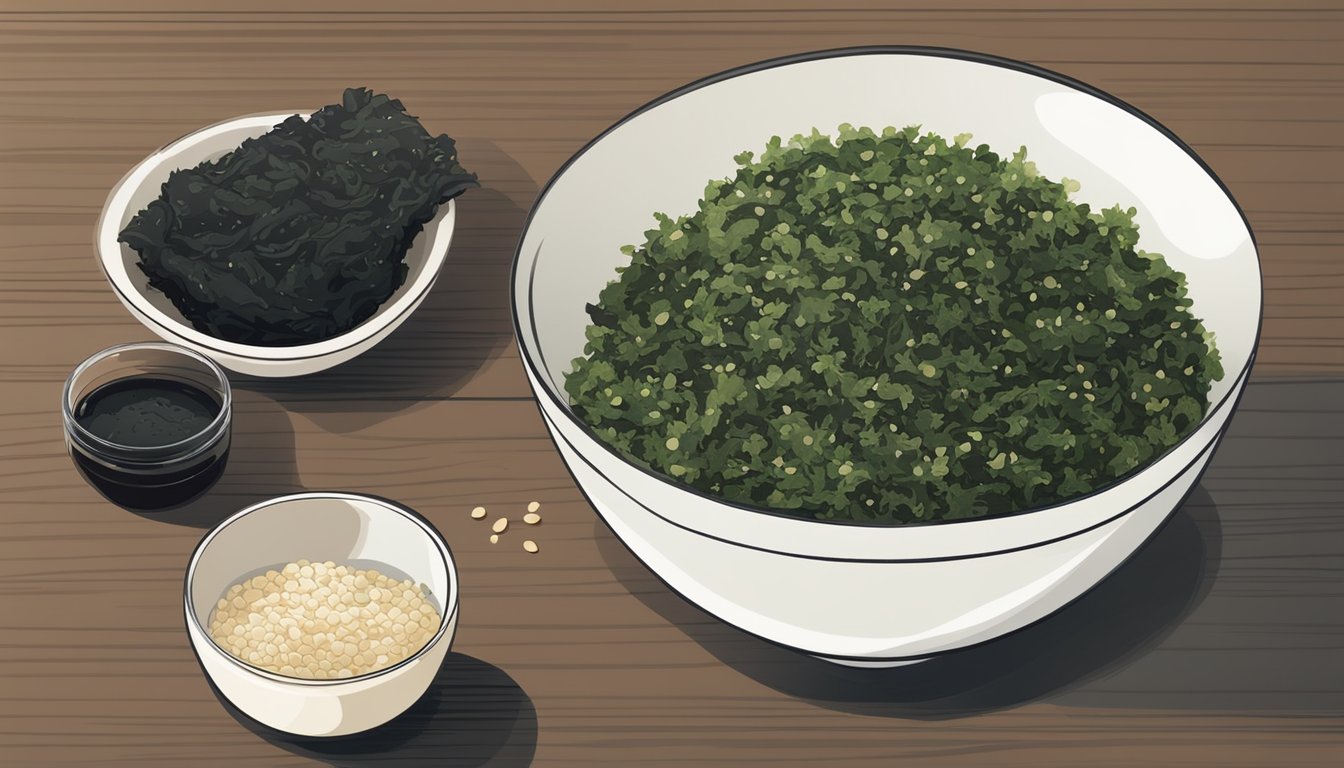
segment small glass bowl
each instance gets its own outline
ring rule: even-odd
[[[124,507],[147,510],[164,509],[188,502],[212,486],[225,469],[231,439],[232,399],[228,378],[213,361],[194,351],[170,343],[148,342],[113,346],[91,356],[74,369],[65,383],[62,396],[62,412],[67,448],[76,465],[88,481],[108,499]],[[113,443],[86,430],[74,416],[82,400],[99,388],[118,380],[141,377],[164,379],[185,384],[210,394],[220,405],[219,413],[203,430],[187,438],[166,445],[134,446]]]

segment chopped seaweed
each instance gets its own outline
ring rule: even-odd
[[[1040,507],[1094,491],[1142,467],[1193,431],[1206,412],[1210,384],[1224,375],[1214,343],[1192,311],[1184,277],[1157,254],[1141,251],[1132,209],[1095,209],[1068,199],[1077,182],[1043,178],[1021,150],[1009,156],[911,128],[879,132],[843,126],[836,141],[819,133],[771,142],[759,160],[744,152],[734,177],[710,182],[697,211],[681,218],[662,215],[591,309],[585,352],[565,381],[576,412],[603,440],[636,462],[713,496],[804,518],[890,524],[983,517]]]
[[[346,90],[341,104],[326,106],[307,118],[295,115],[215,161],[171,173],[162,190],[121,232],[120,239],[139,254],[139,265],[152,287],[164,293],[197,330],[227,341],[268,346],[300,345],[339,335],[370,318],[406,279],[405,251],[442,204],[478,183],[458,162],[454,141],[446,135],[432,136],[398,101],[359,87]]]

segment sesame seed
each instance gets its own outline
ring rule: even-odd
[[[258,667],[287,676],[311,679],[348,678],[385,668],[417,653],[433,636],[440,624],[440,616],[421,584],[393,579],[374,569],[360,569],[332,562],[316,563],[297,561],[234,586],[227,592],[237,600],[222,600],[211,620],[209,632],[222,649],[237,658]],[[372,638],[378,638],[376,653]]]

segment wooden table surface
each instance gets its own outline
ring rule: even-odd
[[[676,765],[1283,766],[1344,764],[1344,228],[1344,10],[1339,2],[1224,2],[994,3],[753,3],[508,2],[332,4],[321,14],[288,0],[243,0],[226,11],[148,0],[137,2],[0,2],[0,696],[0,765],[47,765]],[[799,51],[882,42],[950,46],[1018,58],[1080,78],[1135,104],[1184,137],[1217,172],[1244,207],[1261,244],[1267,306],[1258,366],[1228,439],[1196,494],[1141,554],[1080,602],[1032,629],[981,649],[903,670],[856,673],[781,651],[716,622],[670,593],[622,548],[580,496],[542,427],[512,340],[505,290],[512,249],[537,190],[578,147],[630,110],[680,84],[735,65]],[[235,448],[226,477],[204,501],[180,512],[139,516],[110,505],[80,480],[63,450],[58,405],[60,382],[90,352],[150,335],[115,300],[94,261],[90,232],[109,187],[147,152],[193,129],[237,114],[324,105],[356,83],[396,94],[433,130],[452,133],[485,187],[463,197],[452,261],[426,305],[388,341],[352,364],[303,381],[236,380]],[[447,535],[460,560],[464,615],[453,653],[429,695],[399,720],[364,737],[328,742],[290,738],[239,719],[211,692],[190,652],[180,616],[181,571],[203,528],[252,501],[294,490],[333,488],[391,496],[419,509]],[[514,537],[492,547],[472,506],[517,513],[532,499],[544,504],[539,555],[524,554]]]

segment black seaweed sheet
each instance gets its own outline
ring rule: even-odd
[[[139,254],[139,265],[153,288],[162,291],[197,329],[221,340],[268,346],[285,346],[314,342],[340,334],[369,319],[406,279],[405,253],[415,237],[443,203],[478,183],[457,161],[454,141],[446,135],[432,136],[398,101],[359,87],[346,90],[341,104],[326,106],[307,119],[296,115],[216,161],[171,173],[160,196],[132,219],[119,238]]]

